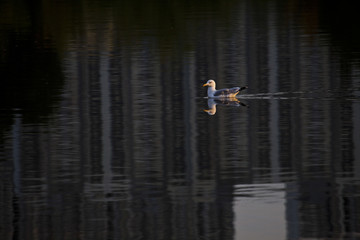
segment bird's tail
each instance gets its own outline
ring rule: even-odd
[[[243,86],[245,87],[240,87],[239,91],[240,91],[244,90],[248,88],[247,86]]]

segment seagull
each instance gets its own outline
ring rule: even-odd
[[[228,88],[217,90],[215,88],[216,84],[214,80],[211,79],[206,82],[208,83],[203,84],[203,87],[208,86],[208,91],[207,93],[209,98],[230,98],[234,97],[241,91],[248,88],[247,86],[243,87],[238,87]]]

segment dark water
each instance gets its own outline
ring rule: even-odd
[[[360,34],[356,7],[337,2],[309,1],[139,1],[0,1],[0,177],[0,239],[271,239],[360,239]],[[206,98],[206,90],[201,85],[211,78],[216,79],[218,87],[245,86],[250,87],[235,101],[213,101]]]

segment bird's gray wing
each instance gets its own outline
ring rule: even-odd
[[[238,87],[232,87],[234,88],[229,88],[217,90],[214,94],[214,96],[218,96],[216,97],[222,96],[226,96],[235,94],[239,92],[240,90],[240,88]]]

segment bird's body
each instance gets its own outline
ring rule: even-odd
[[[247,89],[247,87],[240,87],[226,88],[218,90],[216,90],[216,85],[215,81],[210,79],[202,86],[208,86],[208,90],[207,93],[209,98],[232,98],[236,96],[239,92],[245,89]]]

